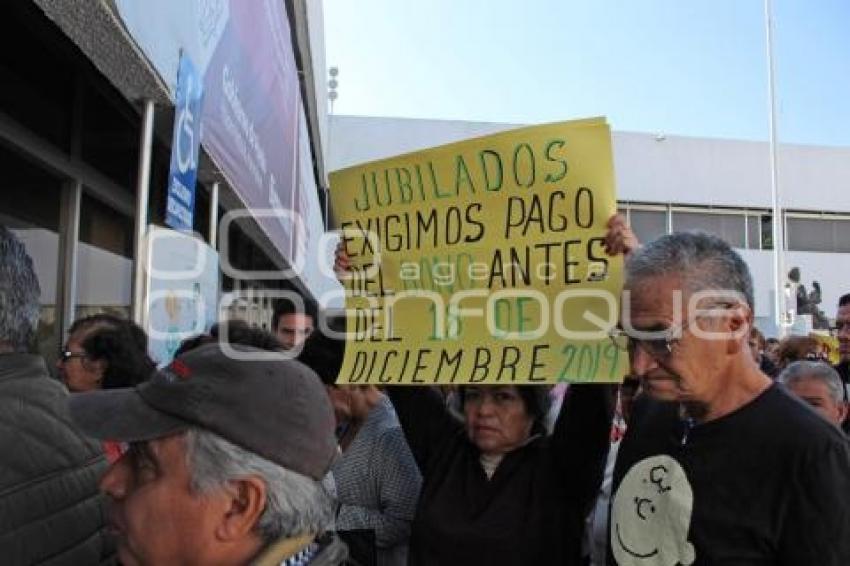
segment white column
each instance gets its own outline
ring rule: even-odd
[[[144,278],[144,239],[148,221],[148,208],[154,120],[154,102],[148,99],[144,101],[144,106],[141,130],[137,179],[134,242],[134,276],[132,310],[132,319],[139,324],[143,324]]]
[[[209,228],[209,244],[214,250],[218,250],[217,239],[218,218],[219,196],[220,185],[217,181],[212,184],[210,192]]]

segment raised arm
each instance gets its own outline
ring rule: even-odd
[[[610,432],[612,424],[616,386],[597,384],[572,384],[566,393],[551,439],[551,447],[555,464],[559,469],[568,494],[585,516],[597,495],[603,476],[605,463],[610,443]]]
[[[405,435],[408,445],[423,476],[427,476],[431,460],[436,450],[444,443],[462,430],[464,425],[452,416],[441,395],[435,388],[415,386],[393,386],[385,389],[392,402]]]

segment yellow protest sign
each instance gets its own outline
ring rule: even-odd
[[[608,339],[607,331],[617,323],[623,262],[604,253],[606,223],[616,210],[610,130],[602,118],[522,128],[369,163],[331,173],[331,200],[344,246],[354,268],[343,282],[347,290],[347,348],[339,382],[356,384],[549,383],[561,381],[619,381],[627,369],[627,356]]]
[[[837,337],[820,333],[814,332],[809,335],[820,344],[822,353],[829,362],[830,364],[834,365],[838,364],[840,360],[839,343]]]

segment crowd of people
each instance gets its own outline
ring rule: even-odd
[[[721,239],[701,233],[674,233],[640,246],[621,216],[608,221],[606,253],[626,255],[624,298],[630,308],[610,338],[630,355],[630,372],[621,385],[579,384],[553,389],[547,386],[461,386],[447,390],[415,386],[337,385],[346,342],[316,330],[315,314],[283,301],[275,308],[270,332],[228,320],[182,342],[170,364],[160,368],[149,358],[145,332],[133,322],[109,315],[89,316],[72,324],[57,363],[58,381],[32,349],[39,319],[39,283],[22,242],[0,225],[0,428],[0,564],[279,565],[430,566],[552,564],[610,566],[753,564],[840,566],[850,565],[850,448],[846,435],[850,373],[850,293],[841,297],[835,317],[840,363],[830,366],[821,342],[810,336],[768,340],[754,327],[753,281],[743,259]],[[345,271],[349,260],[338,252],[337,267]]]

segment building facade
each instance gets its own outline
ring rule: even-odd
[[[319,298],[331,285],[312,261],[324,230],[325,147],[327,143],[326,87],[321,3],[302,0],[243,2],[236,0],[180,1],[81,0],[4,2],[0,19],[0,67],[4,87],[0,91],[0,161],[5,179],[0,194],[0,223],[9,226],[24,242],[35,264],[43,293],[39,348],[49,361],[54,359],[72,321],[99,311],[137,317],[144,294],[140,248],[147,230],[164,224],[175,110],[176,62],[189,55],[204,79],[204,104],[201,114],[201,147],[194,201],[194,237],[215,251],[226,248],[228,257],[220,257],[219,289],[223,293],[248,289],[294,291],[310,300]],[[263,297],[239,301],[239,308],[261,325],[267,325],[270,301]],[[237,211],[247,211],[223,233],[217,232],[222,219]],[[295,210],[297,220],[285,215]],[[259,41],[265,49],[252,49]]]

